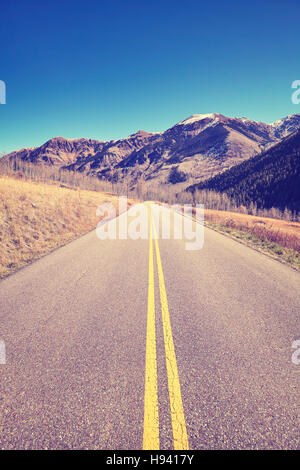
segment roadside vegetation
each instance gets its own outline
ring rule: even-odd
[[[150,185],[141,179],[137,183],[134,188],[125,182],[121,183],[108,182],[82,173],[63,170],[53,166],[41,166],[26,162],[11,162],[4,164],[0,161],[0,278],[22,266],[94,228],[97,224],[96,207],[104,201],[116,201],[117,195],[127,195],[129,201],[140,200],[153,200],[169,204],[205,204],[205,223],[210,227],[300,269],[300,212],[272,207],[267,209],[259,208],[253,201],[247,206],[239,205],[225,193],[204,189],[192,192],[176,191],[176,185],[171,184],[162,186]]]
[[[117,197],[100,192],[63,187],[59,184],[49,184],[29,181],[25,181],[7,176],[0,176],[0,278],[2,278],[62,245],[95,228],[99,219],[96,215],[97,206],[107,201],[117,204]]]
[[[44,165],[37,165],[30,162],[13,159],[9,161],[0,159],[0,175],[5,176],[10,176],[19,179],[35,182],[42,182],[50,184],[60,184],[68,187],[80,189],[105,192],[115,194],[121,194],[127,191],[127,186],[120,183],[112,183],[104,180],[100,180],[97,176],[89,176],[83,173],[66,170],[56,166]]]
[[[211,228],[234,238],[237,240],[271,256],[283,262],[288,264],[294,268],[300,270],[300,223],[253,216],[245,214],[218,211],[214,210],[205,210],[205,224]]]

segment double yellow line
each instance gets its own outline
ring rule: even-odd
[[[171,416],[174,450],[188,450],[189,448],[178,372],[169,312],[161,259],[155,226],[152,227],[151,207],[148,207],[149,215],[149,273],[148,296],[147,331],[146,354],[145,385],[143,450],[159,450],[159,422],[158,399],[157,374],[156,339],[155,316],[154,275],[153,250],[152,230],[154,230],[154,235],[158,274],[164,339],[166,364],[168,383]]]

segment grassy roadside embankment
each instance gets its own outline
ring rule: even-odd
[[[0,279],[46,254],[95,228],[100,219],[96,215],[96,210],[99,205],[105,202],[111,202],[117,207],[117,197],[106,193],[62,187],[58,184],[37,183],[0,175]]]
[[[210,228],[227,235],[292,267],[300,271],[300,223],[243,214],[231,212],[212,210],[207,209],[205,212],[205,224]]]

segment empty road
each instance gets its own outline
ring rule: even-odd
[[[94,231],[57,250],[0,282],[0,338],[6,345],[6,364],[0,364],[0,449],[290,449],[299,449],[300,430],[299,407],[300,365],[292,363],[292,342],[300,338],[300,274],[286,266],[205,227],[203,249],[187,251],[184,239],[154,239],[158,229],[153,222],[158,206],[150,204],[145,207],[148,222],[147,239],[100,240]],[[171,216],[171,230],[175,224]],[[129,222],[135,219],[129,214]]]

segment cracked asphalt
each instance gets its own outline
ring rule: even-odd
[[[0,282],[0,340],[5,341],[7,360],[5,365],[0,364],[0,449],[143,449],[148,286],[149,240],[99,240],[94,231],[57,250]],[[190,449],[300,449],[300,410],[299,401],[300,367],[292,363],[292,342],[300,337],[300,273],[210,229],[205,229],[204,247],[198,251],[186,251],[184,240],[158,240],[178,372],[185,423]],[[160,449],[173,449],[172,423],[157,262],[154,255],[154,290],[159,428]]]

